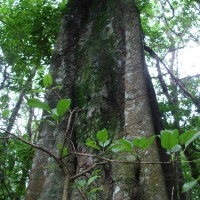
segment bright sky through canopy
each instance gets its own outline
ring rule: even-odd
[[[182,50],[180,50],[179,62],[180,66],[179,70],[181,77],[192,76],[198,74],[200,74],[200,46],[193,42],[189,42],[187,46]]]

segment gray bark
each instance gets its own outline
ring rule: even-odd
[[[46,122],[41,125],[40,135],[38,143],[58,155],[57,145],[66,137],[70,138],[78,152],[87,153],[90,151],[84,145],[87,138],[94,139],[97,131],[107,128],[112,138],[118,139],[123,137],[127,139],[132,139],[138,136],[143,136],[150,137],[155,133],[149,97],[149,91],[147,85],[147,73],[144,62],[143,47],[139,14],[132,0],[111,0],[101,1],[95,0],[91,1],[87,0],[84,1],[74,0],[69,2],[68,7],[68,12],[63,18],[61,30],[54,51],[51,68],[51,72],[55,85],[63,84],[63,88],[58,93],[64,98],[71,98],[73,103],[72,107],[78,107],[82,110],[78,114],[78,118],[72,136],[66,130],[67,121],[69,116],[66,116],[58,128]],[[101,169],[101,177],[98,186],[103,186],[103,191],[96,194],[95,199],[111,199],[115,200],[128,199],[154,199],[163,200],[168,199],[162,168],[158,165],[108,164],[97,169]],[[65,174],[61,171],[52,159],[40,151],[36,151],[32,169],[30,182],[27,190],[26,199],[30,200],[35,199],[45,200],[62,199],[92,199],[92,197],[86,196],[76,187],[72,187],[73,181],[69,181],[71,176],[93,165],[96,160],[83,156],[65,158],[66,168]],[[148,150],[139,153],[141,161],[159,161],[158,147],[155,142]],[[53,108],[59,100],[54,94],[50,93],[47,100]],[[66,145],[71,153],[73,149],[68,139],[68,141]],[[92,176],[90,171],[79,179]],[[49,167],[52,163],[55,167]],[[121,156],[125,156],[129,154],[122,154]]]

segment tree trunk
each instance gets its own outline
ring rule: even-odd
[[[66,136],[69,140],[65,143],[71,153],[76,148],[78,152],[89,153],[89,150],[84,145],[88,137],[94,139],[97,131],[107,128],[111,138],[118,139],[123,137],[131,140],[135,137],[142,136],[151,137],[155,132],[153,112],[150,105],[151,97],[155,95],[150,89],[147,70],[144,63],[143,47],[139,14],[138,10],[132,0],[72,0],[68,2],[67,13],[63,18],[61,29],[54,52],[50,71],[53,77],[55,85],[63,85],[62,90],[55,92],[64,98],[71,98],[73,103],[72,107],[82,109],[79,113],[72,118],[71,127],[70,131],[66,132],[67,120],[70,120],[68,115],[58,127],[46,122],[42,123],[38,143],[55,154],[58,154],[58,145]],[[140,165],[112,163],[97,168],[101,170],[100,179],[95,183],[96,187],[103,187],[103,191],[96,193],[91,196],[87,192],[89,188],[84,192],[70,181],[70,177],[92,166],[96,160],[83,156],[68,156],[65,160],[66,165],[65,176],[54,161],[41,151],[36,151],[30,178],[29,186],[26,195],[27,200],[34,200],[38,199],[42,200],[67,199],[75,200],[84,199],[109,199],[120,200],[124,199],[153,200],[169,199],[173,186],[174,188],[172,176],[167,190],[166,185],[161,165],[154,165],[144,164]],[[155,162],[160,160],[158,150],[157,144],[154,144],[145,151],[139,152],[141,161]],[[57,104],[58,100],[54,93],[48,93],[48,101],[52,108]],[[78,180],[91,178],[91,172],[89,172],[78,178]],[[123,161],[129,153],[118,155],[123,157]],[[76,121],[72,136],[71,133],[74,121]],[[73,140],[74,146],[69,143]],[[171,175],[168,169],[168,175]]]

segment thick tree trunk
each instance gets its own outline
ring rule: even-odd
[[[69,138],[73,142],[78,152],[89,153],[88,149],[84,145],[87,138],[94,138],[97,131],[107,128],[111,137],[119,139],[123,137],[131,140],[135,137],[142,136],[151,137],[155,132],[150,101],[149,90],[147,79],[147,73],[144,62],[143,47],[139,14],[132,0],[71,0],[68,4],[68,12],[63,18],[61,31],[57,41],[54,53],[50,72],[56,85],[63,84],[62,90],[56,92],[63,97],[72,98],[73,107],[78,107],[82,110],[78,114],[77,122],[71,138],[71,133],[66,132],[67,116],[59,127],[46,123],[42,124],[38,143],[52,152],[58,154],[57,145],[63,141],[65,137]],[[128,199],[149,200],[154,199],[163,200],[167,199],[173,185],[171,180],[170,187],[167,191],[162,169],[160,165],[107,164],[103,167],[99,167],[101,170],[101,178],[99,181],[104,190],[91,197],[77,189],[78,186],[73,186],[69,177],[80,172],[94,163],[93,159],[84,156],[74,157],[68,157],[65,161],[67,168],[64,175],[53,160],[40,151],[36,151],[31,174],[30,181],[26,196],[27,200],[34,200],[38,199],[42,200],[67,199],[75,200],[84,199],[112,199],[117,200]],[[150,148],[140,153],[140,161],[159,161],[159,155],[157,145],[153,144]],[[53,108],[58,101],[54,94],[50,93],[47,98],[49,103]],[[79,180],[90,177],[92,175],[88,172],[85,176],[79,178]],[[74,151],[69,141],[66,144],[71,152]],[[123,157],[127,155],[122,154]]]

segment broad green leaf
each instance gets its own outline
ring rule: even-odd
[[[123,150],[123,145],[121,144],[114,144],[109,147],[109,149],[115,153],[119,152]]]
[[[151,136],[148,140],[146,137],[142,137],[139,141],[139,147],[143,150],[147,148],[153,143],[156,136]]]
[[[60,120],[59,119],[58,112],[57,114],[57,109],[55,108],[53,109],[52,109],[51,113],[52,113],[51,117],[56,121]]]
[[[196,132],[195,133],[185,144],[185,148],[186,147],[192,142],[199,137],[200,137],[200,131],[198,131]]]
[[[184,192],[190,191],[189,190],[197,184],[197,180],[193,180],[195,181],[185,183],[183,186],[182,190],[182,194]]]
[[[42,101],[38,99],[32,98],[33,99],[29,99],[27,102],[27,105],[34,108],[37,108],[45,110],[51,113],[51,109],[47,103],[43,102]]]
[[[182,145],[187,143],[194,135],[195,134],[195,130],[187,130],[187,131],[179,136],[180,141],[180,145],[181,143]]]
[[[140,140],[138,139],[140,138],[134,138],[132,142],[135,147],[139,147]]]
[[[103,145],[104,147],[110,144],[110,139],[108,139],[108,141],[107,139]]]
[[[162,147],[171,151],[172,148],[176,146],[179,142],[179,134],[177,130],[172,131],[166,130],[164,131],[162,131],[161,135],[160,139],[161,137],[161,143]]]
[[[176,145],[169,151],[174,153],[177,152],[181,150],[181,146],[179,145],[180,144]]]
[[[52,84],[52,78],[50,74],[46,74],[43,79],[43,83],[45,87],[50,87]]]
[[[62,156],[66,156],[68,152],[68,150],[65,146],[63,149]]]
[[[6,109],[2,112],[2,118],[7,118],[9,116],[10,112],[10,110]]]
[[[97,136],[98,141],[101,146],[105,146],[104,145],[108,138],[108,133],[106,129],[105,128],[101,131],[98,131],[96,136]]]
[[[130,152],[131,152],[133,148],[133,144],[129,141],[125,139],[120,139],[122,140],[118,140],[118,143],[123,145],[123,151]]]
[[[89,179],[87,183],[87,185],[89,185],[95,180],[101,176],[93,176],[90,178]]]
[[[61,99],[58,103],[56,107],[57,112],[59,116],[63,116],[67,110],[67,108],[68,110],[71,104],[71,100],[69,99]]]
[[[95,193],[99,191],[102,191],[104,189],[100,187],[96,188],[92,188],[90,191],[90,193]]]
[[[86,145],[98,150],[100,150],[100,147],[96,145],[96,142],[89,139],[86,141]]]

